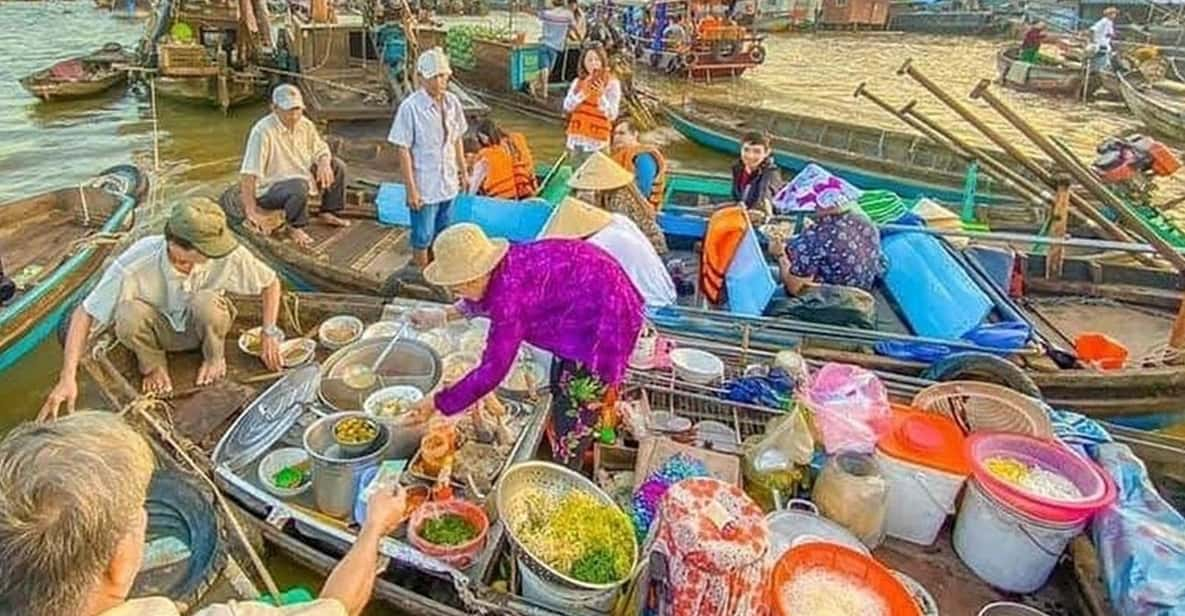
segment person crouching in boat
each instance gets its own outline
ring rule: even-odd
[[[599,247],[612,256],[625,272],[641,295],[647,309],[656,309],[674,304],[677,298],[676,287],[665,265],[650,242],[633,221],[620,213],[611,213],[569,196],[553,212],[540,235],[540,239],[583,239]]]
[[[614,125],[612,148],[612,159],[625,170],[634,174],[634,182],[639,192],[646,197],[656,212],[661,209],[665,193],[667,178],[667,163],[665,158],[657,147],[641,143],[639,133],[629,118],[621,118]]]
[[[196,375],[196,386],[210,385],[226,376],[225,339],[234,321],[235,309],[224,293],[260,296],[263,304],[260,358],[270,371],[282,369],[279,348],[281,330],[276,326],[282,286],[275,272],[237,242],[218,204],[206,198],[195,198],[174,207],[161,235],[152,235],[137,241],[111,263],[96,286],[73,313],[66,337],[62,370],[57,383],[41,410],[41,417],[54,417],[63,403],[72,412],[77,395],[76,373],[93,323],[105,326],[113,324],[116,339],[136,355],[144,394],[167,395],[173,387],[167,364],[167,353],[202,349],[203,361]]]
[[[771,238],[768,249],[777,262],[780,279],[788,297],[774,299],[766,311],[766,316],[779,316],[837,325],[871,328],[875,327],[875,301],[870,292],[885,269],[880,245],[879,232],[874,223],[849,200],[838,196],[834,199],[820,199],[812,225],[792,239]]]
[[[475,127],[475,136],[479,148],[474,158],[469,184],[470,188],[480,195],[508,199],[524,199],[534,196],[538,188],[533,157],[524,135],[516,132],[505,133],[491,120],[485,119]]]
[[[578,78],[573,81],[563,102],[563,108],[568,117],[566,146],[570,163],[574,165],[580,164],[590,154],[608,148],[611,141],[612,123],[618,118],[622,96],[622,85],[609,68],[608,57],[601,47],[585,49],[580,61]]]
[[[561,239],[548,239],[513,246],[501,239],[490,240],[478,225],[463,223],[447,228],[434,243],[435,260],[423,273],[429,283],[449,289],[462,300],[448,310],[449,319],[483,316],[491,320],[487,345],[479,365],[458,382],[426,398],[415,411],[426,415],[437,409],[448,417],[467,410],[504,381],[516,361],[520,345],[525,342],[554,354],[552,381],[555,396],[549,431],[555,461],[578,466],[591,443],[602,412],[612,411],[617,386],[623,381],[627,363],[643,324],[643,299],[619,264],[605,250],[585,241]]]
[[[114,412],[85,411],[46,423],[27,423],[12,429],[0,444],[0,551],[4,556],[4,575],[0,577],[0,614],[27,616],[180,616],[179,607],[167,596],[128,598],[144,558],[150,519],[146,504],[155,463],[153,450],[145,438]],[[193,616],[358,616],[369,602],[378,568],[380,543],[407,518],[406,490],[377,490],[367,503],[366,516],[353,546],[329,575],[316,601],[281,608],[254,601],[210,605],[192,611]]]
[[[305,230],[309,222],[309,192],[321,194],[319,220],[329,226],[346,227],[350,223],[337,215],[345,208],[346,180],[346,166],[340,159],[335,158],[311,121],[303,115],[304,103],[300,91],[296,86],[285,84],[277,87],[272,93],[272,113],[257,122],[250,132],[240,170],[240,195],[247,220],[259,233],[268,234],[273,229],[265,216],[264,211],[282,210],[293,241],[301,247],[311,247],[313,239]]]
[[[743,134],[740,157],[732,167],[732,199],[747,208],[755,223],[760,223],[772,214],[772,200],[783,184],[780,172],[775,162],[769,136],[756,132]]]
[[[634,175],[602,153],[596,152],[569,178],[569,187],[577,192],[576,196],[602,209],[624,215],[636,224],[651,243],[659,255],[665,255],[668,251],[665,237],[657,221],[657,210],[639,191],[634,180]]]

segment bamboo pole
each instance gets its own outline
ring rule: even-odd
[[[1158,249],[1159,253],[1181,272],[1185,273],[1185,258],[1155,232],[1129,208],[1127,204],[1108,189],[1070,152],[1064,146],[1056,145],[1049,139],[1037,131],[1006,104],[990,91],[988,82],[982,80],[971,93],[972,98],[981,98],[985,101],[1055,161],[1069,172],[1081,185],[1107,205],[1113,208],[1130,230]]]
[[[1052,174],[1021,151],[1006,137],[988,125],[963,104],[948,94],[912,65],[908,59],[899,70],[898,74],[909,75],[999,147],[1016,160],[1042,182],[1051,187],[1055,185]],[[1071,204],[1099,227],[1111,239],[1119,241],[1132,241],[1132,236],[1102,214],[1084,199],[1071,192]]]
[[[1070,179],[1066,176],[1059,176],[1057,179],[1058,183],[1057,192],[1053,207],[1051,235],[1056,238],[1066,237],[1068,220]],[[1047,257],[1045,277],[1051,279],[1061,278],[1064,256],[1064,245],[1053,245]]]

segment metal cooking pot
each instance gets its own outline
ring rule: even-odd
[[[334,414],[320,418],[309,426],[304,433],[303,444],[313,461],[313,492],[317,508],[325,514],[347,520],[353,511],[359,486],[359,478],[367,469],[378,467],[390,442],[390,431],[384,424],[378,422],[378,434],[371,446],[356,455],[347,455],[336,442],[333,435],[333,426],[340,420],[350,417],[369,417],[359,411]]]

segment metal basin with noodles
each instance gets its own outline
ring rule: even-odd
[[[359,341],[335,352],[323,363],[318,396],[325,405],[338,411],[362,411],[366,398],[379,389],[396,385],[409,385],[426,392],[434,390],[441,377],[441,360],[433,350],[423,343],[410,339],[399,339],[378,367],[372,370],[375,361],[391,341],[391,337],[377,337]]]

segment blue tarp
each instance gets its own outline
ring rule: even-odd
[[[468,195],[461,195],[455,200],[451,210],[450,224],[469,222],[481,227],[490,238],[504,238],[517,243],[532,241],[536,239],[546,224],[554,206],[543,200],[539,199],[520,201]]]
[[[755,231],[749,225],[725,274],[725,285],[728,309],[731,313],[753,316],[762,315],[778,286],[767,264]]]

